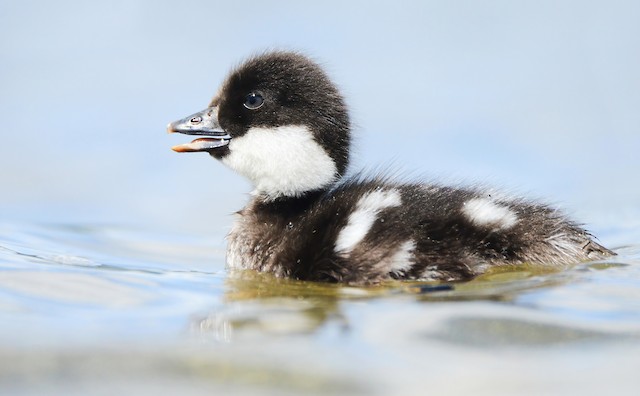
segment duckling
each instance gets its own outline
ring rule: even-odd
[[[307,57],[295,52],[273,51],[251,58],[231,72],[206,109],[170,124],[168,132],[198,136],[192,142],[172,147],[175,152],[205,152],[250,180],[255,187],[249,203],[239,212],[228,237],[227,266],[232,269],[249,269],[302,280],[367,284],[393,279],[407,280],[458,281],[471,279],[492,267],[533,263],[543,266],[564,267],[584,261],[609,257],[615,253],[596,243],[587,231],[553,207],[519,198],[499,196],[478,188],[449,187],[444,185],[397,182],[388,177],[345,176],[349,160],[351,132],[348,110],[342,95],[319,65]]]

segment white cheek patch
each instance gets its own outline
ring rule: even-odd
[[[306,126],[291,125],[273,128],[250,128],[245,135],[232,139],[229,144],[229,154],[221,159],[224,164],[251,180],[255,185],[257,193],[262,193],[272,199],[281,196],[298,196],[305,192],[324,187],[336,180],[337,170],[335,163],[327,153],[314,139],[313,135]]]
[[[463,204],[462,212],[473,224],[480,226],[491,226],[500,229],[508,229],[517,223],[518,219],[515,213],[507,207],[497,204],[491,200],[483,198],[476,198],[468,201]]]
[[[352,212],[345,227],[340,232],[336,240],[335,247],[335,252],[345,255],[351,252],[360,241],[364,238],[375,221],[379,212],[386,208],[399,206],[401,203],[401,197],[399,191],[393,189],[388,191],[376,190],[363,195],[357,203],[354,212]]]

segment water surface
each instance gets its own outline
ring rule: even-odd
[[[361,288],[283,280],[256,273],[227,273],[224,268],[224,236],[197,236],[110,226],[28,225],[15,223],[0,226],[0,393],[16,395],[161,394],[203,395],[218,392],[282,394],[504,394],[578,393],[599,394],[613,389],[621,394],[635,393],[640,356],[640,245],[617,247],[618,256],[606,261],[583,264],[566,271],[546,273],[530,267],[488,274],[471,282],[446,285],[430,283],[389,283],[381,286]]]

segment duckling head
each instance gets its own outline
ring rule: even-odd
[[[350,138],[350,124],[347,108],[341,94],[318,64],[298,53],[277,51],[251,58],[230,73],[206,109],[169,124],[167,131],[199,136],[192,142],[175,146],[173,150],[179,152],[206,152],[249,179],[256,187],[255,193],[269,200],[284,196],[300,196],[310,191],[322,190],[333,184],[346,170],[349,158]]]

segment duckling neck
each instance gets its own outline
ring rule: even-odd
[[[319,189],[310,191],[298,196],[283,196],[273,199],[267,196],[257,197],[253,204],[256,211],[268,216],[277,216],[296,217],[304,213],[314,204],[319,201],[324,194],[329,190],[327,189]]]

